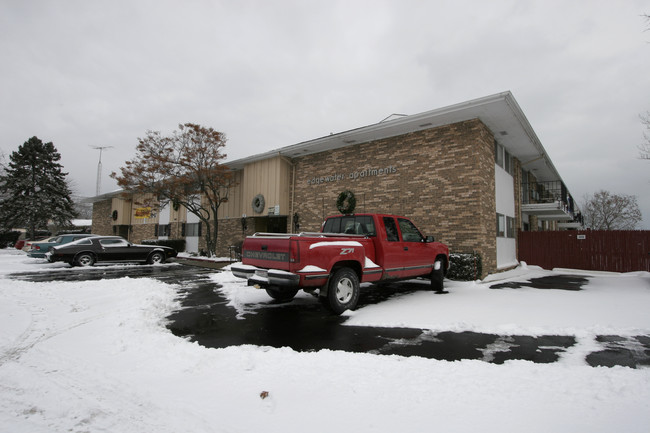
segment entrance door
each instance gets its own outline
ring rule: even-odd
[[[129,238],[129,230],[130,226],[128,225],[114,225],[113,228],[113,233],[114,235],[123,237],[123,238],[128,240]]]
[[[189,212],[187,214],[187,221],[185,225],[185,229],[186,251],[190,252],[199,253],[199,241],[201,234],[201,225],[199,217]]]
[[[255,232],[262,233],[287,233],[287,216],[270,216],[268,217],[259,217],[255,218]]]

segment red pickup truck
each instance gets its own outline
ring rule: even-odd
[[[292,299],[300,289],[311,292],[319,288],[319,300],[337,314],[355,308],[359,297],[360,283],[417,278],[421,277],[430,278],[432,289],[443,292],[443,281],[449,266],[449,253],[447,245],[434,241],[432,236],[424,237],[409,219],[401,216],[377,214],[358,214],[327,217],[319,233],[281,234],[258,233],[245,239],[242,249],[242,263],[233,265],[231,269],[234,275],[248,280],[248,285],[264,288],[272,298],[284,301]]]

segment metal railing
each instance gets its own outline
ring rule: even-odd
[[[555,202],[559,203],[562,208],[574,216],[574,222],[578,222],[582,223],[582,216],[575,202],[562,181],[552,181],[538,182],[535,181],[531,182],[522,183],[521,188],[522,200],[522,204],[554,203]]]

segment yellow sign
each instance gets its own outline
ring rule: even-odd
[[[151,207],[145,207],[141,208],[136,208],[135,211],[135,218],[138,219],[144,219],[151,218]]]

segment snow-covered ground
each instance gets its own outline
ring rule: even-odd
[[[616,274],[579,273],[589,276],[589,283],[579,292],[527,288],[491,290],[486,282],[447,282],[451,295],[440,296],[423,290],[346,313],[349,325],[400,326],[440,330],[468,330],[522,335],[557,334],[576,336],[578,343],[553,365],[511,360],[502,365],[470,360],[456,362],[329,351],[299,353],[287,348],[244,346],[211,350],[175,337],[165,327],[165,317],[178,306],[176,287],[151,279],[126,278],[101,281],[37,283],[8,279],[8,273],[26,271],[84,272],[30,258],[15,250],[0,250],[0,432],[65,432],[281,432],[302,431],[325,432],[475,432],[646,432],[650,423],[650,369],[589,367],[583,356],[594,348],[595,334],[650,335],[650,273]],[[227,271],[213,276],[242,318],[265,305],[265,294],[247,287]],[[524,266],[497,278],[520,279],[554,274],[550,271]],[[307,294],[298,302],[314,302]]]

